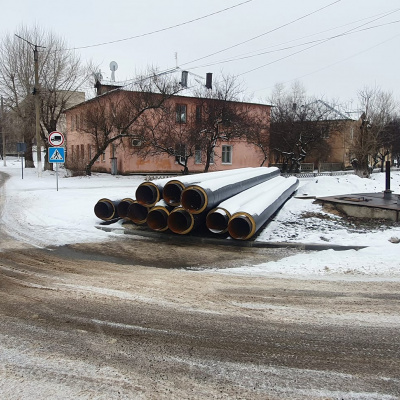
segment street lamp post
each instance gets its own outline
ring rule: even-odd
[[[35,113],[36,119],[35,128],[36,132],[37,152],[37,162],[38,176],[41,177],[42,175],[41,152],[40,128],[40,108],[39,87],[38,64],[38,46],[34,44],[34,60],[35,82],[34,92],[35,98]]]

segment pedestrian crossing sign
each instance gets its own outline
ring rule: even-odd
[[[48,156],[50,164],[51,163],[64,163],[65,161],[65,148],[63,147],[49,147],[48,152],[49,150]]]

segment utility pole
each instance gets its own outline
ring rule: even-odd
[[[3,165],[6,166],[6,145],[5,138],[4,119],[4,107],[3,98],[1,95],[1,124],[0,124],[2,135],[2,147],[3,161]]]
[[[34,90],[35,102],[35,111],[36,119],[35,128],[36,132],[37,152],[37,162],[38,176],[41,177],[42,175],[41,153],[40,122],[40,108],[39,87],[38,64],[38,46],[34,44],[34,62],[35,84]]]
[[[35,128],[36,132],[37,152],[37,163],[38,177],[42,176],[41,150],[40,124],[40,101],[39,94],[40,90],[39,86],[38,57],[38,47],[45,47],[34,44],[23,38],[17,35],[16,36],[20,39],[24,41],[33,47],[34,57],[34,74],[35,84],[33,94],[35,97],[35,113],[36,119]]]

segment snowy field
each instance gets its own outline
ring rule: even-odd
[[[400,223],[376,224],[359,226],[345,223],[341,217],[324,212],[321,205],[315,204],[313,199],[291,198],[275,217],[257,237],[257,241],[274,242],[321,243],[325,244],[366,246],[366,249],[341,251],[327,250],[284,258],[279,261],[225,270],[219,272],[224,274],[269,275],[294,275],[298,277],[313,277],[335,279],[400,279],[400,243],[395,243],[400,237]],[[9,235],[34,246],[42,247],[75,243],[112,240],[118,233],[108,233],[96,228],[100,221],[94,216],[93,207],[100,198],[120,199],[126,197],[134,197],[137,186],[144,180],[143,176],[128,177],[103,174],[94,174],[90,177],[68,177],[64,169],[60,169],[57,192],[55,172],[46,171],[38,178],[36,169],[24,169],[24,176],[22,180],[21,162],[16,159],[8,159],[6,167],[0,160],[0,170],[11,176],[0,191],[2,207],[1,222],[3,228]],[[327,176],[301,179],[297,195],[320,196],[373,192],[382,192],[385,188],[385,174],[377,173],[370,179],[361,179],[354,175],[335,177]],[[395,193],[400,194],[400,171],[391,174],[391,188]]]

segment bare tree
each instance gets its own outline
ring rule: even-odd
[[[358,92],[360,106],[362,113],[359,129],[354,136],[351,148],[352,160],[353,167],[358,175],[362,177],[369,177],[372,170],[380,161],[383,167],[385,159],[390,153],[393,142],[393,136],[390,127],[396,117],[395,113],[396,105],[391,93],[385,92],[377,88],[370,88],[366,87]]]
[[[143,145],[139,151],[141,156],[164,154],[175,158],[176,162],[183,167],[183,174],[189,173],[188,160],[196,155],[203,154],[204,172],[208,171],[210,165],[214,160],[214,150],[221,140],[225,141],[245,137],[251,130],[256,136],[256,130],[260,128],[259,120],[261,116],[247,103],[243,103],[238,101],[243,89],[234,76],[228,76],[215,83],[213,89],[202,87],[194,89],[190,109],[184,104],[168,102],[154,112],[150,113],[136,125],[137,135]],[[267,115],[263,115],[264,128],[267,123]]]
[[[270,136],[269,129],[270,113],[266,112],[265,114],[261,115],[252,115],[252,122],[247,126],[246,137],[247,142],[257,147],[260,151],[263,157],[260,166],[263,166],[267,160],[269,156],[270,150]]]
[[[197,143],[204,152],[205,156],[205,165],[204,172],[207,172],[214,155],[214,150],[220,140],[229,140],[244,137],[249,127],[254,121],[251,117],[249,105],[241,101],[240,97],[243,92],[242,85],[235,76],[222,76],[222,78],[214,83],[212,90],[204,87],[194,91],[195,96],[199,98],[198,109],[195,122],[191,128],[191,135],[195,135],[198,139]]]
[[[78,90],[83,90],[85,84],[88,80],[89,68],[83,68],[79,57],[73,52],[67,49],[65,41],[57,36],[38,27],[28,28],[23,26],[18,30],[16,35],[7,35],[0,43],[0,91],[6,100],[8,106],[21,121],[21,125],[25,127],[24,138],[28,146],[26,157],[26,167],[33,167],[32,146],[35,131],[31,125],[35,118],[34,107],[34,64],[32,43],[38,45],[38,56],[39,92],[35,94],[40,97],[41,117],[40,123],[41,133],[41,138],[47,149],[48,145],[48,134],[56,129],[65,109],[70,105]]]
[[[177,81],[165,75],[158,74],[157,70],[150,70],[147,74],[138,77],[130,86],[123,89],[117,89],[95,98],[87,102],[83,117],[82,131],[91,135],[91,140],[95,147],[95,152],[93,156],[86,166],[86,174],[91,176],[91,169],[94,163],[107,148],[110,144],[119,144],[123,138],[137,139],[139,137],[144,138],[143,128],[148,114],[155,116],[157,111],[161,109],[169,98],[180,91],[181,87]]]
[[[322,146],[327,150],[328,145],[324,139],[333,128],[338,128],[340,121],[332,115],[334,108],[322,100],[307,96],[305,90],[299,83],[295,83],[290,90],[286,90],[283,85],[276,85],[270,100],[272,104],[270,130],[270,144],[272,152],[275,154],[277,161],[283,165],[282,170],[299,172],[302,163],[308,154],[315,152]]]
[[[188,123],[180,123],[179,111],[174,104],[168,103],[144,116],[136,127],[136,135],[142,144],[138,152],[141,157],[145,158],[149,156],[154,156],[162,154],[173,157],[177,164],[183,167],[182,174],[189,174],[188,160],[194,155],[199,142],[197,135],[193,134],[192,125],[191,121],[185,121]],[[188,115],[184,117],[191,119]]]

